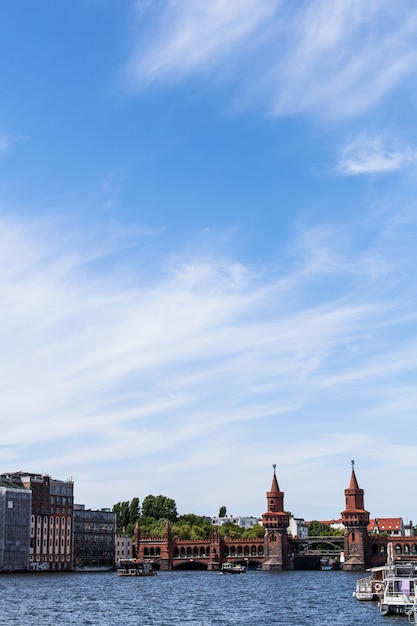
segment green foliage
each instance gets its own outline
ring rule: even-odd
[[[134,526],[139,516],[139,498],[135,497],[132,501],[133,502],[125,501],[114,504],[112,511],[116,513],[116,530],[118,534],[125,533],[129,535],[133,535]]]
[[[156,537],[161,538],[164,536],[166,520],[162,519],[157,520],[152,517],[141,517],[139,521],[142,536],[149,537]]]
[[[130,523],[131,523],[135,524],[138,519],[139,519],[140,515],[140,505],[139,498],[135,497],[131,500],[129,510]]]
[[[224,505],[220,507],[219,512],[219,517],[225,517],[227,512],[226,505],[225,507]]]
[[[186,514],[178,518],[177,522],[172,525],[171,530],[173,536],[177,536],[181,539],[185,540],[190,539],[194,540],[201,539],[209,539],[212,530],[212,526],[211,522],[202,517],[192,514]]]
[[[224,522],[218,529],[220,536],[224,537],[235,538],[239,538],[243,536],[244,529],[231,522]]]
[[[245,529],[236,525],[231,522],[226,522],[218,528],[219,534],[223,537],[228,537],[233,539],[237,539],[241,538],[245,539],[258,538],[263,538],[265,530],[261,525],[257,524],[250,528]]]
[[[258,524],[256,524],[251,528],[245,529],[243,537],[249,539],[263,538],[265,534],[265,529],[262,525]]]
[[[328,525],[323,523],[316,520],[312,520],[308,525],[308,536],[313,537],[336,536],[344,536],[344,529],[335,529]]]
[[[153,495],[147,495],[142,502],[142,516],[154,518],[156,520],[167,520],[171,522],[176,522],[178,515],[175,500],[162,495],[155,496]]]

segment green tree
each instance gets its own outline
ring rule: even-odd
[[[130,505],[129,501],[125,501],[114,504],[112,511],[116,513],[116,530],[118,534],[125,532],[128,525],[130,521]]]
[[[165,531],[165,527],[166,521],[163,519],[157,520],[152,517],[144,517],[142,516],[139,521],[142,536],[147,537],[163,537]]]
[[[164,519],[174,523],[177,519],[177,510],[175,500],[162,495],[155,496],[153,495],[147,495],[142,502],[142,517],[151,517],[157,520]]]
[[[264,537],[265,532],[265,528],[259,524],[256,524],[251,528],[244,529],[243,538],[252,539],[260,538]]]
[[[226,505],[225,507],[224,505],[220,507],[219,512],[219,517],[225,517],[227,512]]]
[[[235,538],[237,539],[243,536],[244,529],[231,522],[226,522],[218,528],[219,533],[222,537],[226,536],[230,538]]]
[[[179,517],[177,521],[172,525],[171,529],[172,535],[177,536],[181,539],[208,539],[212,531],[212,523],[203,517],[192,514],[186,514]]]
[[[134,497],[131,501],[129,507],[129,520],[130,524],[136,524],[136,523],[140,516],[140,502],[138,497]]]
[[[312,520],[308,525],[308,536],[312,537],[335,536],[340,536],[344,534],[344,531],[341,529],[333,529],[330,525],[320,522],[316,520]]]

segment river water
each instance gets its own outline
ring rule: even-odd
[[[358,602],[352,595],[356,580],[365,574],[336,571],[271,572],[251,571],[241,575],[222,575],[217,572],[195,571],[177,571],[173,572],[158,572],[157,576],[149,577],[122,578],[113,573],[81,573],[0,575],[0,624],[11,626],[87,625],[102,626],[169,626],[175,625],[200,626],[217,626],[236,625],[265,626],[275,624],[290,626],[348,626],[363,625],[408,626],[406,617],[381,617],[374,602]]]

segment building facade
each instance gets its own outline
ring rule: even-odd
[[[220,517],[220,516],[208,518],[214,526],[221,526],[226,523],[231,523],[240,527],[245,528],[251,528],[255,525],[259,523],[259,519],[255,517],[245,516],[228,516]]]
[[[401,537],[406,536],[404,523],[402,518],[400,517],[398,518],[379,518],[371,519],[368,525],[368,532],[376,534],[384,533],[388,533],[391,537]],[[407,535],[411,537],[411,533]]]
[[[301,539],[306,539],[308,536],[308,527],[306,521],[302,518],[294,518],[292,515],[289,520],[289,524],[288,531],[291,537]]]
[[[115,554],[116,566],[120,566],[120,561],[126,559],[132,559],[134,555],[133,552],[133,541],[131,537],[123,534],[124,535],[117,535],[116,538]]]
[[[19,483],[32,493],[32,507],[30,525],[30,568],[34,570],[49,571],[56,571],[60,570],[69,571],[73,570],[73,493],[74,487],[72,479],[65,481],[53,479],[48,475],[21,472],[17,472],[9,475],[15,483]]]
[[[32,511],[32,493],[21,485],[19,480],[14,481],[10,475],[1,475],[0,480],[0,572],[13,572],[28,571],[30,562],[30,523]]]
[[[75,568],[78,571],[102,571],[114,569],[116,564],[115,560],[116,544],[116,514],[107,509],[93,510],[90,509],[86,510],[84,505],[75,505],[74,510],[74,546]]]

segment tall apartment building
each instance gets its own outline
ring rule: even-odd
[[[28,490],[32,492],[32,507],[30,525],[30,568],[36,570],[74,570],[73,538],[73,497],[74,485],[72,480],[63,481],[54,479],[47,475],[21,472],[17,472],[10,475],[14,482],[18,481]]]
[[[10,475],[0,475],[0,571],[7,572],[27,571],[29,567],[30,547],[30,523],[32,508],[32,492],[23,487],[19,480],[14,480]]]

